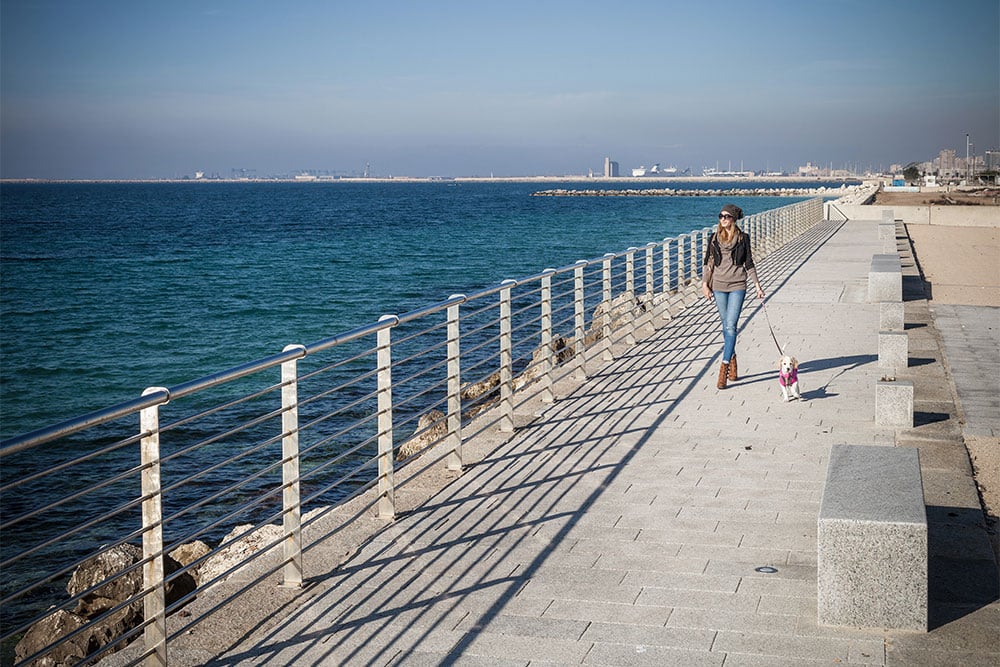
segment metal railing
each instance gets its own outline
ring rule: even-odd
[[[0,442],[0,509],[3,639],[8,645],[31,632],[45,636],[18,665],[61,651],[66,665],[92,661],[142,636],[142,650],[131,664],[168,665],[168,642],[202,622],[210,612],[167,623],[167,617],[257,561],[260,566],[241,591],[274,575],[288,588],[303,585],[304,554],[318,542],[303,539],[304,531],[325,521],[349,502],[360,508],[340,524],[375,514],[383,520],[394,518],[401,472],[443,465],[454,472],[462,469],[464,444],[481,433],[513,433],[519,412],[532,401],[553,402],[558,381],[585,379],[588,363],[612,360],[617,345],[634,343],[641,329],[661,324],[674,306],[695,296],[710,227],[654,243],[513,280],[398,315],[306,345],[288,345],[280,353],[168,388],[151,387],[137,399]],[[822,219],[822,200],[812,199],[751,216],[742,222],[757,257],[764,257]],[[121,631],[96,648],[90,638],[97,626],[114,626]],[[104,559],[115,564],[99,575],[78,575],[78,567]],[[195,556],[181,557],[178,547],[202,543]],[[107,594],[110,587],[130,591],[122,601]],[[324,540],[341,529],[323,526]]]

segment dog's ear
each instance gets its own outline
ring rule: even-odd
[[[776,362],[776,368],[780,370],[782,365],[782,358],[779,358]]]
[[[795,369],[799,368],[798,367],[798,362],[796,358],[794,357],[791,358],[792,367]]]

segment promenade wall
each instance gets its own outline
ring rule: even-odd
[[[914,206],[901,206],[862,204],[844,204],[830,201],[826,206],[826,218],[834,220],[881,220],[883,210],[892,210],[895,220],[901,220],[904,224],[971,227],[1000,227],[1000,207],[988,206],[938,205]]]

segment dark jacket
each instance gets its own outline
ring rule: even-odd
[[[732,258],[734,265],[744,267],[749,270],[755,267],[750,250],[750,241],[749,236],[741,231],[739,240],[733,247],[731,251]],[[704,265],[708,265],[711,257],[713,267],[717,267],[721,264],[722,258],[722,248],[717,238],[717,234],[713,233],[707,245],[704,260]]]

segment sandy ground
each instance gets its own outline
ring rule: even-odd
[[[1000,228],[949,227],[945,226],[907,225],[906,229],[912,242],[916,259],[930,288],[931,303],[977,306],[1000,307]],[[1000,516],[1000,439],[968,435],[965,439],[987,511],[994,517]]]
[[[910,193],[906,192],[880,192],[876,195],[875,204],[880,205],[895,205],[916,206],[939,205],[1000,205],[1000,188],[973,188],[943,192]]]
[[[907,225],[906,229],[913,243],[917,260],[930,287],[932,302],[963,305],[1000,307],[1000,228],[951,227],[924,225]]]

